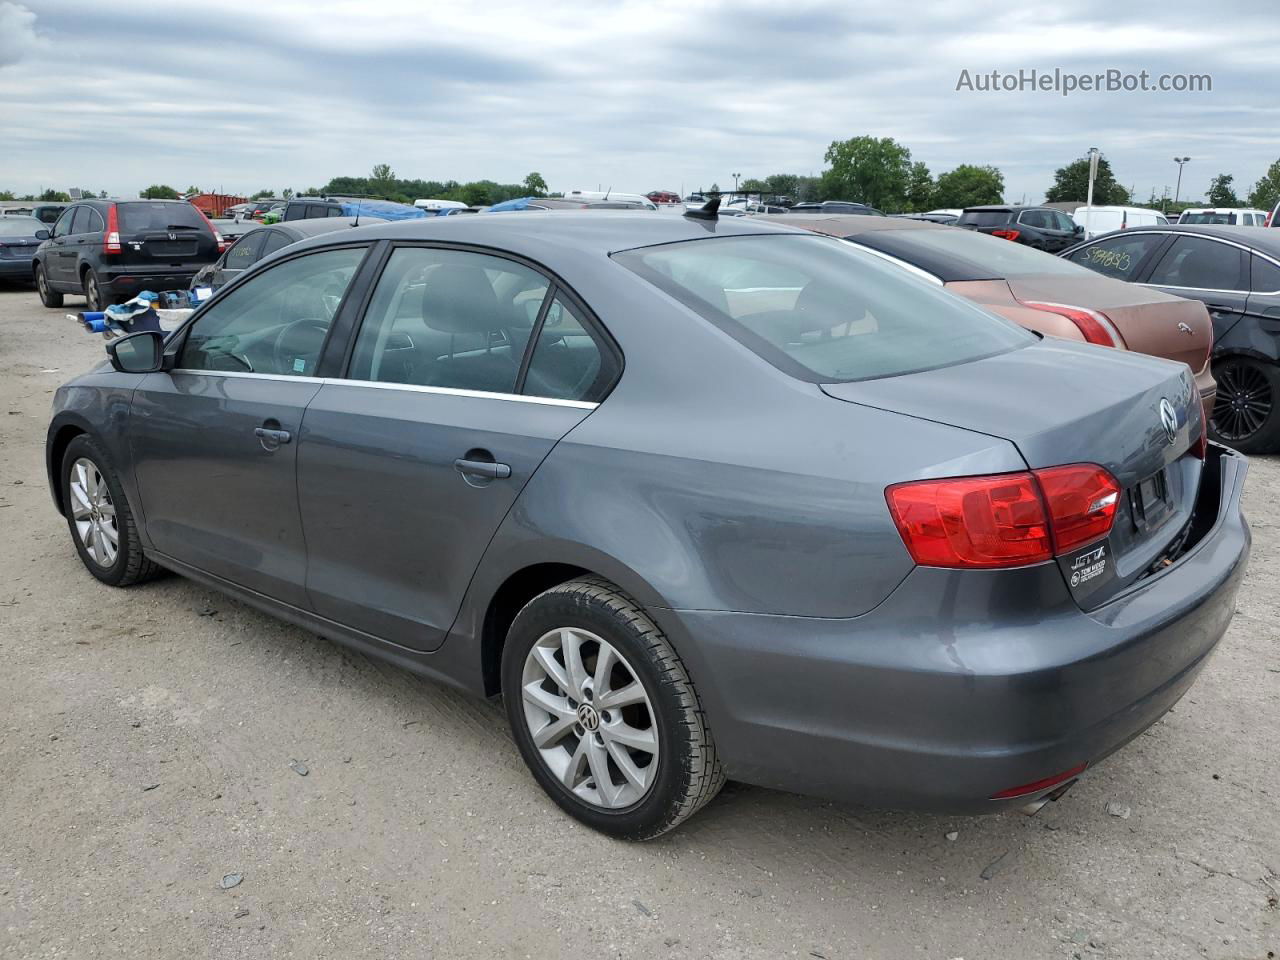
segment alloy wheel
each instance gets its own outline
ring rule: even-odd
[[[1273,398],[1271,386],[1263,372],[1251,363],[1231,362],[1220,367],[1213,373],[1219,385],[1212,416],[1212,426],[1219,436],[1231,442],[1249,438],[1266,424],[1272,413]]]
[[[87,272],[85,278],[85,293],[87,305],[90,311],[98,311],[102,309],[98,284],[96,277],[92,272]]]
[[[72,466],[69,485],[72,516],[78,537],[90,558],[101,567],[108,568],[115,563],[119,553],[119,532],[115,507],[104,475],[92,461],[81,457]]]
[[[38,290],[42,300],[47,300],[49,292],[47,282],[43,268],[39,268],[36,272],[36,278]]]
[[[578,798],[601,809],[616,810],[632,806],[645,798],[658,773],[659,745],[656,712],[636,672],[615,647],[594,633],[571,626],[547,631],[526,654],[522,677],[523,714],[533,743],[550,772]]]

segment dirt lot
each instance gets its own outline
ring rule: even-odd
[[[52,391],[101,355],[102,345],[24,290],[0,289],[0,887],[0,957],[409,958],[413,957],[744,958],[1266,958],[1280,955],[1280,653],[1276,625],[1280,620],[1280,459],[1255,458],[1246,499],[1256,542],[1234,625],[1204,675],[1175,711],[1036,817],[951,818],[856,808],[735,785],[675,834],[641,847],[614,843],[573,824],[539,793],[511,744],[501,711],[364,658],[175,577],[123,592],[102,586],[84,572],[48,494],[41,457]]]

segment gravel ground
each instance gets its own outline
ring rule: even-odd
[[[735,785],[676,833],[642,847],[611,842],[570,822],[536,788],[513,748],[501,710],[364,658],[174,576],[129,591],[103,587],[84,572],[48,495],[41,457],[52,391],[101,355],[102,345],[24,290],[0,289],[0,846],[0,957],[408,958],[412,957],[749,958],[1269,958],[1280,954],[1280,762],[1280,652],[1276,639],[1280,602],[1280,459],[1254,458],[1246,498],[1255,536],[1253,559],[1231,630],[1197,685],[1173,712],[1035,817],[954,818],[858,808]]]

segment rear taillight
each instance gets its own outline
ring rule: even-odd
[[[117,254],[122,252],[122,246],[120,238],[119,229],[117,206],[113,203],[107,210],[106,231],[104,237],[103,254]]]
[[[1036,564],[1108,534],[1114,519],[1120,487],[1106,470],[1094,464],[1077,464],[1026,472],[910,482],[887,487],[886,496],[891,515],[913,560],[920,565],[953,568],[1000,568]]]
[[[1006,239],[1010,241],[1017,241],[1020,235],[1020,230],[1002,230],[993,230],[991,235],[995,237]]]
[[[221,255],[227,248],[227,244],[208,218],[203,211],[193,205],[193,207],[209,228],[215,239],[218,251]]]
[[[1107,470],[1092,464],[1075,464],[1037,470],[1034,474],[1043,492],[1049,515],[1055,553],[1062,554],[1106,536],[1110,532],[1119,501],[1120,486]]]
[[[1098,311],[1076,306],[1048,302],[1020,301],[1021,305],[1034,309],[1052,313],[1065,317],[1073,322],[1087,342],[1109,347],[1124,348],[1125,342],[1114,324],[1102,313]]]
[[[1010,799],[1041,792],[1078,776],[1086,769],[1088,763],[1082,763],[1058,774],[1025,784],[1003,790],[993,795],[990,799],[995,800]]]

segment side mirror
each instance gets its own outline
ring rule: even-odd
[[[154,331],[143,331],[108,342],[106,349],[113,368],[119,372],[137,374],[142,374],[161,371],[163,362],[164,334]]]
[[[1073,233],[1076,235],[1080,235],[1084,233],[1084,229],[1083,225],[1077,224],[1074,226]]]
[[[51,235],[49,230],[45,229],[39,229],[34,234],[35,238],[42,241],[49,239]]]

